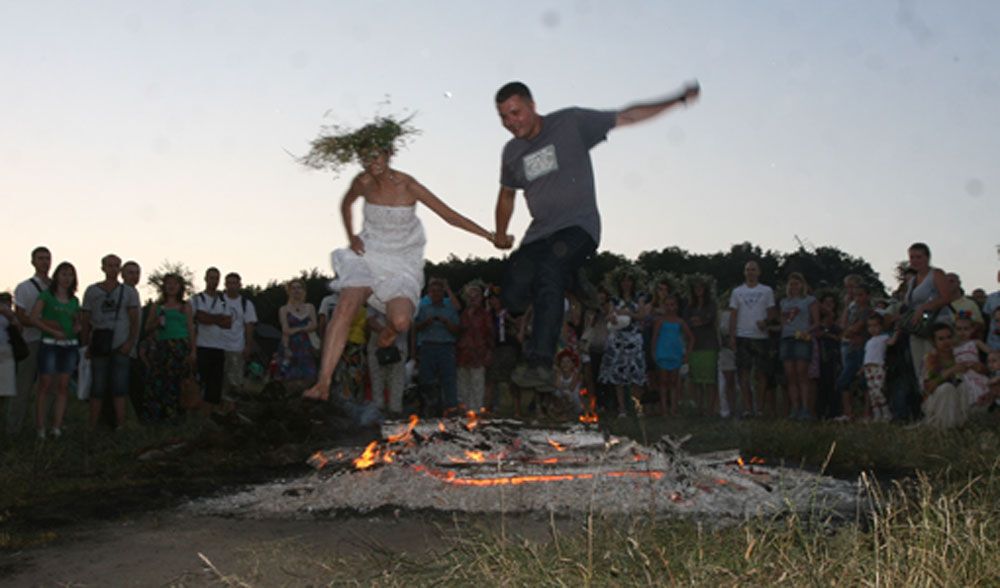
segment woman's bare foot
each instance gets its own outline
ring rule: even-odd
[[[312,400],[327,401],[329,398],[329,384],[325,385],[325,386],[318,382],[315,385],[305,390],[303,394],[303,398]]]

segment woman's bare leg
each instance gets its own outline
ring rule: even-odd
[[[55,391],[56,395],[53,410],[54,410],[53,421],[53,428],[61,430],[67,405],[68,395],[68,389],[70,374],[58,374],[55,378]]]
[[[40,432],[45,430],[48,403],[48,392],[52,385],[53,375],[39,375],[36,396],[36,427]]]
[[[321,366],[316,384],[303,393],[304,398],[324,400],[329,399],[329,390],[334,371],[342,355],[345,348],[350,327],[360,307],[371,294],[371,288],[346,288],[342,290],[340,299],[334,310],[334,314],[326,328],[321,355]]]
[[[410,328],[415,309],[413,303],[407,298],[396,298],[391,300],[386,304],[387,328],[382,330],[377,344],[379,348],[388,347],[392,345],[398,335],[407,332]]]

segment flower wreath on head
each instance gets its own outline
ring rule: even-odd
[[[460,293],[463,303],[468,304],[469,300],[468,289],[474,287],[478,287],[483,294],[484,301],[489,294],[489,290],[486,283],[481,278],[476,278],[471,280],[462,286]]]
[[[665,283],[668,285],[671,295],[679,299],[684,297],[682,290],[683,279],[672,272],[660,270],[653,274],[648,283],[648,287],[649,303],[655,302],[655,295],[658,284]]]
[[[703,284],[705,291],[705,304],[714,304],[718,295],[716,288],[716,281],[714,277],[707,274],[697,273],[686,275],[683,280],[683,288],[686,295],[688,304],[694,304],[694,287],[698,284]]]
[[[604,283],[605,288],[615,297],[620,299],[621,295],[619,288],[620,282],[626,277],[630,277],[633,282],[633,295],[636,301],[638,301],[643,287],[648,281],[648,274],[640,266],[629,263],[617,266],[605,276]]]
[[[398,120],[390,115],[376,117],[373,122],[354,130],[338,125],[327,126],[322,128],[319,136],[310,143],[310,151],[305,155],[297,158],[298,162],[313,169],[327,169],[338,174],[342,168],[353,161],[361,162],[373,153],[380,152],[391,154],[406,144],[410,137],[419,134],[419,130],[409,124],[414,115]]]

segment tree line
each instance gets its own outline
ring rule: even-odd
[[[761,266],[761,283],[781,287],[790,272],[799,272],[805,277],[813,291],[839,288],[844,277],[850,274],[860,275],[872,288],[873,294],[886,294],[885,285],[867,261],[831,246],[809,248],[801,247],[789,253],[767,250],[747,242],[731,245],[730,250],[711,253],[693,253],[678,247],[668,247],[658,251],[644,251],[634,259],[608,251],[597,252],[584,266],[584,271],[591,282],[596,285],[603,283],[603,279],[617,268],[629,264],[635,264],[651,276],[666,272],[679,276],[698,274],[714,277],[717,292],[722,295],[743,282],[743,268],[748,260],[757,260]],[[499,284],[502,280],[505,264],[505,258],[458,257],[451,254],[446,260],[435,263],[428,260],[425,265],[425,277],[443,277],[454,289],[476,278],[488,283]],[[286,303],[285,281],[272,280],[263,286],[248,285],[243,292],[255,302],[259,321],[276,326],[279,308]],[[323,297],[329,294],[328,284],[333,277],[315,268],[302,271],[298,277],[306,284],[307,301],[318,306]],[[189,280],[194,276],[182,263],[166,262],[149,275],[148,284],[158,288],[164,274],[170,272],[179,273]],[[189,292],[199,290],[202,284],[196,283],[189,287]]]

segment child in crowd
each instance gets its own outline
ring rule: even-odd
[[[979,352],[989,353],[990,349],[985,343],[973,337],[976,328],[972,320],[967,317],[961,317],[955,320],[956,345],[953,350],[956,363],[967,366],[968,370],[962,376],[970,396],[969,400],[970,404],[977,404],[980,398],[988,394],[989,386],[987,375],[987,369],[980,360]]]
[[[841,368],[841,358],[840,347],[841,331],[837,321],[837,300],[834,294],[827,293],[819,297],[820,321],[814,339],[814,360],[815,368],[813,372],[817,393],[815,413],[818,418],[825,419],[836,417],[839,413],[839,401],[836,395],[835,384]]]
[[[558,367],[555,377],[555,389],[554,394],[561,400],[570,404],[577,415],[582,414],[582,406],[580,398],[581,384],[581,375],[579,359],[577,355],[569,349],[565,349],[557,355],[556,362]]]
[[[885,395],[886,374],[885,359],[887,347],[896,343],[898,336],[898,330],[891,336],[885,332],[884,319],[883,315],[874,312],[867,319],[867,329],[870,337],[865,344],[864,357],[864,373],[867,384],[866,401],[873,422],[887,422],[892,419]]]
[[[680,380],[680,368],[686,363],[689,352],[694,343],[694,337],[686,323],[678,315],[679,306],[676,296],[668,295],[663,299],[662,312],[655,324],[652,338],[659,386],[660,414],[666,417],[669,397],[669,414],[677,417],[682,388]]]
[[[984,406],[996,403],[1000,403],[1000,350],[991,350],[987,359],[987,365],[989,372],[989,377],[988,381],[989,389],[989,393],[985,396],[980,398],[979,403]]]

